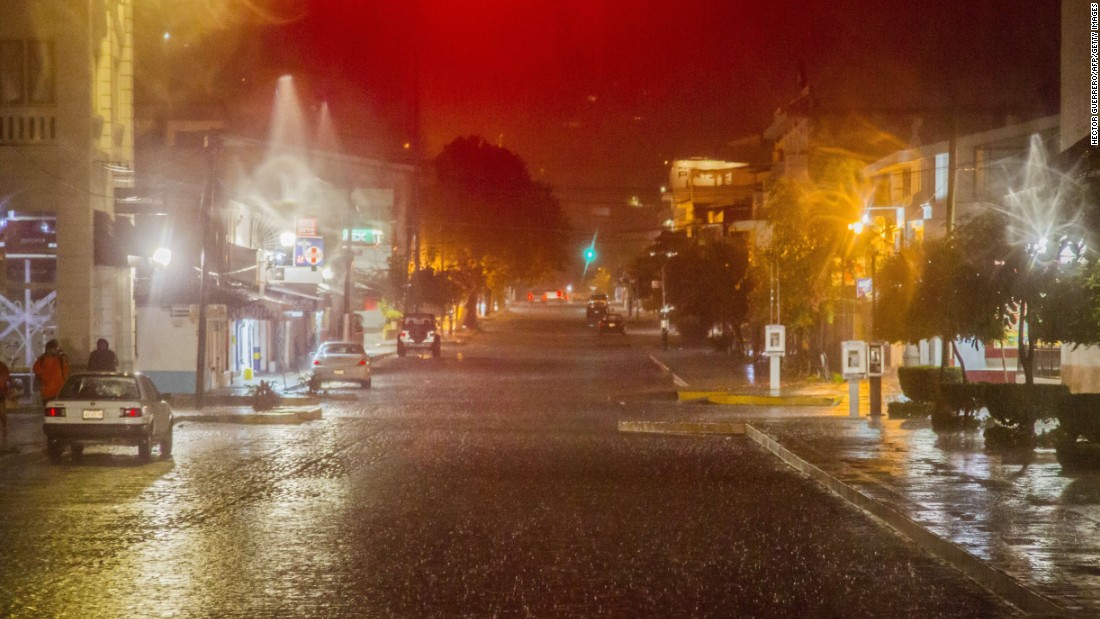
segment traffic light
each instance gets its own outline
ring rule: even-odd
[[[584,257],[587,262],[591,262],[595,260],[596,256],[596,252],[593,247],[589,247],[584,250]]]

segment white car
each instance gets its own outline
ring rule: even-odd
[[[369,357],[360,343],[349,341],[332,341],[323,343],[313,356],[309,387],[312,392],[319,391],[323,383],[335,381],[359,383],[362,388],[371,388],[371,366]]]
[[[45,403],[44,431],[47,438],[47,451],[51,461],[61,460],[64,449],[68,446],[74,458],[79,458],[87,444],[124,444],[137,446],[139,458],[150,459],[152,444],[159,443],[161,457],[170,457],[172,450],[174,415],[170,406],[149,378],[139,373],[119,372],[87,372],[70,375],[57,397]]]
[[[405,357],[408,350],[415,350],[430,351],[431,355],[437,358],[441,356],[441,342],[442,334],[436,323],[435,316],[429,313],[411,313],[404,316],[401,330],[398,335],[397,344],[397,353],[398,357]]]

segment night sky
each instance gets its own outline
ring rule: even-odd
[[[1054,0],[877,2],[868,0],[745,2],[734,0],[406,0],[279,0],[151,0],[138,4],[139,71],[150,77],[138,89],[141,97],[215,99],[240,115],[243,131],[263,131],[277,75],[293,73],[308,106],[327,100],[347,149],[383,156],[396,155],[415,132],[418,116],[426,157],[457,136],[475,134],[505,146],[527,161],[533,176],[553,185],[563,201],[577,206],[622,205],[628,195],[647,192],[650,201],[666,177],[666,159],[699,155],[729,158],[727,142],[765,129],[775,109],[797,94],[800,64],[821,107],[872,116],[891,110],[928,109],[933,117],[954,103],[1028,118],[1058,112],[1060,3]],[[925,141],[939,138],[936,122],[927,123]]]

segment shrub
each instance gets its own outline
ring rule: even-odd
[[[1066,470],[1100,470],[1100,394],[1069,394],[1062,398],[1057,413],[1059,425],[1056,431],[1057,439],[1055,445],[1058,461]]]
[[[991,417],[1001,426],[1026,430],[1030,434],[1034,434],[1035,421],[1055,419],[1062,402],[1069,393],[1067,385],[1053,385],[997,384],[987,386],[985,401]]]
[[[1057,415],[1060,431],[1067,436],[1068,440],[1075,441],[1080,437],[1092,443],[1100,444],[1100,394],[1089,393],[1087,394],[1070,394],[1063,397],[1057,411]]]
[[[1009,427],[998,424],[994,424],[984,430],[983,434],[985,439],[987,449],[998,451],[1027,450],[1033,450],[1038,442],[1034,433],[1021,427]]]
[[[252,387],[250,395],[253,409],[258,412],[270,410],[279,404],[280,397],[268,382],[261,380],[258,386]]]
[[[924,418],[931,415],[934,408],[934,404],[930,402],[924,402],[909,401],[905,402],[890,402],[886,405],[889,418]]]
[[[984,399],[987,383],[944,383],[939,386],[939,393],[932,416],[932,427],[938,431],[944,431],[976,428],[978,425],[977,414],[984,406]]]
[[[938,366],[910,366],[898,368],[898,377],[901,388],[905,396],[911,400],[918,402],[936,402],[940,384],[957,384],[962,383],[962,373],[961,368],[953,367],[942,368]]]

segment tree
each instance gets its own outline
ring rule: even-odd
[[[730,346],[735,341],[739,344],[743,343],[742,324],[748,319],[748,298],[753,284],[749,277],[747,245],[742,237],[738,236],[723,241],[691,246],[686,251],[671,258],[666,275],[668,303],[675,308],[671,316],[679,332],[688,337],[702,338],[707,336],[714,327],[719,328]]]
[[[867,162],[847,152],[819,147],[815,151],[809,175],[802,178],[783,178],[771,182],[766,200],[770,236],[761,243],[761,250],[754,254],[753,279],[760,282],[776,282],[778,286],[759,286],[752,302],[753,320],[758,326],[775,319],[786,325],[789,340],[798,348],[808,353],[824,351],[827,346],[825,331],[840,311],[845,292],[854,293],[849,286],[845,288],[844,271],[852,266],[854,257],[866,255],[864,251],[853,249],[851,232],[847,226],[862,215],[870,185],[862,171]],[[770,296],[778,290],[781,297],[781,315],[772,317]],[[802,369],[809,370],[808,362]]]
[[[1039,342],[1071,342],[1089,344],[1100,342],[1100,320],[1096,308],[1100,306],[1100,286],[1092,286],[1097,267],[1087,268],[1077,250],[1082,247],[1064,238],[1023,245],[1010,239],[1008,218],[1001,212],[989,211],[961,223],[951,236],[926,242],[923,248],[903,252],[890,260],[880,275],[882,290],[879,304],[893,309],[879,324],[879,333],[888,339],[913,342],[938,335],[952,344],[957,340],[975,344],[1002,339],[1013,322],[1020,327],[1019,358],[1027,384],[1033,383],[1034,350]]]
[[[467,317],[477,319],[473,310],[481,290],[500,291],[515,281],[532,281],[564,265],[568,227],[561,206],[548,187],[533,182],[522,159],[506,149],[489,144],[479,137],[459,137],[447,145],[434,161],[435,180],[426,193],[419,227],[424,254],[442,271],[458,271],[449,279],[462,285],[467,299]]]
[[[664,300],[673,309],[669,318],[683,337],[700,339],[706,337],[716,326],[730,341],[742,341],[741,325],[747,320],[749,294],[752,288],[752,281],[749,277],[748,247],[743,237],[738,236],[704,244],[694,242],[683,234],[663,231],[656,241],[637,259],[631,269],[633,277],[640,282],[661,281],[666,288]],[[660,310],[662,299],[660,288],[642,287],[651,293],[642,301],[649,310]]]

